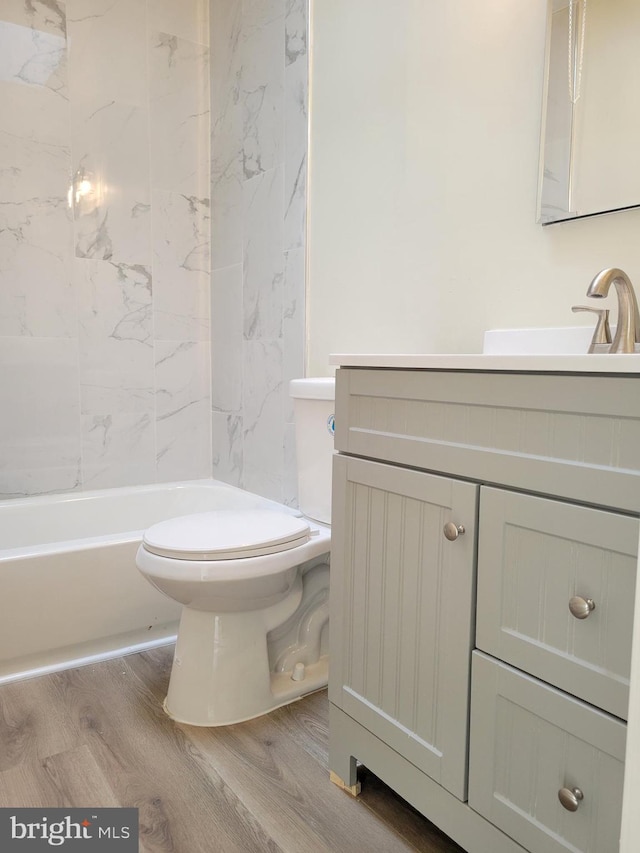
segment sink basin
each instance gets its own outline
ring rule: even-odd
[[[575,326],[571,327],[504,329],[487,330],[484,336],[483,355],[538,355],[587,354],[593,333],[593,326]]]

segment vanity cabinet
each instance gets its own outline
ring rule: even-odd
[[[340,455],[335,461],[334,474],[338,516],[342,518],[337,546],[334,535],[331,548],[340,552],[342,569],[337,577],[332,574],[334,606],[331,617],[333,643],[331,701],[364,724],[369,731],[461,800],[466,799],[468,699],[474,604],[474,550],[478,486],[469,483]],[[449,542],[442,535],[444,524],[464,520],[464,534]]]
[[[334,780],[356,793],[356,763],[360,760],[470,853],[615,852],[619,835],[640,511],[640,397],[637,377],[342,367],[337,374],[332,541],[330,717],[330,766]]]

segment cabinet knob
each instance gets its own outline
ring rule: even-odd
[[[586,599],[580,596],[573,596],[569,602],[569,610],[574,617],[578,619],[586,619],[595,608],[595,602],[591,599]]]
[[[569,788],[563,787],[558,792],[558,797],[563,807],[569,811],[574,812],[578,809],[581,800],[583,800],[584,796],[583,792],[577,787]]]
[[[444,526],[443,530],[445,538],[450,541],[454,541],[460,536],[464,535],[465,529],[463,525],[457,525],[453,522],[447,522]]]

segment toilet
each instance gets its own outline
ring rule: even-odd
[[[330,378],[293,379],[289,389],[294,401],[300,513],[276,504],[275,509],[219,510],[174,518],[152,526],[145,533],[136,558],[137,568],[157,589],[183,605],[167,697],[163,705],[167,714],[178,722],[199,726],[218,726],[241,722],[261,715],[328,684],[329,575],[331,478],[334,420],[334,380]]]

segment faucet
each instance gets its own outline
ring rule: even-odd
[[[632,283],[626,273],[617,268],[607,268],[598,273],[592,281],[587,291],[587,297],[602,298],[607,297],[611,284],[614,284],[618,300],[618,308],[617,327],[609,352],[614,353],[632,353],[636,351],[636,345],[640,345],[640,315],[636,298]]]

